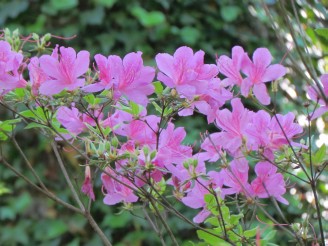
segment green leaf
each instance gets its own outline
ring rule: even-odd
[[[131,217],[129,213],[127,212],[123,212],[119,214],[112,214],[112,213],[105,216],[104,220],[102,221],[102,225],[105,227],[109,227],[114,229],[117,228],[123,228],[127,226],[131,221]]]
[[[320,165],[324,159],[326,155],[326,146],[327,145],[323,144],[322,145],[316,152],[313,156],[312,161],[314,165]]]
[[[230,223],[233,225],[237,225],[239,222],[239,221],[243,216],[243,214],[240,214],[236,215],[231,215],[230,219]]]
[[[154,82],[153,84],[155,88],[155,93],[158,95],[162,95],[163,90],[163,86],[161,82],[159,81]]]
[[[26,90],[23,88],[17,88],[16,90],[15,88],[15,93],[17,97],[17,99],[21,99],[20,100],[24,99],[24,98],[26,94]]]
[[[51,0],[51,5],[54,9],[58,11],[61,10],[68,10],[74,8],[78,5],[78,0]]]
[[[255,228],[248,230],[244,231],[244,236],[247,238],[251,238],[255,236],[257,232],[258,227],[255,227]]]
[[[164,22],[165,21],[165,17],[163,13],[158,11],[153,11],[149,12],[142,8],[143,7],[136,6],[131,9],[131,13],[138,19],[143,26],[148,27],[152,27],[160,24]]]
[[[207,223],[211,224],[211,225],[216,227],[220,226],[220,225],[219,221],[217,217],[211,217],[207,219],[206,219],[205,223]]]
[[[241,9],[237,6],[222,6],[221,9],[221,17],[222,17],[224,21],[228,22],[232,22],[232,21],[236,20],[241,12]]]
[[[187,26],[181,29],[180,34],[181,37],[184,42],[190,45],[193,45],[197,43],[201,36],[201,32],[196,28]]]
[[[64,222],[60,220],[55,220],[51,221],[51,222],[47,228],[46,237],[48,239],[56,238],[67,231],[68,229],[68,225]]]
[[[315,32],[320,36],[328,40],[328,28],[319,28],[315,29]]]
[[[197,229],[197,234],[199,238],[203,240],[207,243],[211,245],[213,245],[218,246],[216,245],[225,246],[229,246],[230,244],[225,241],[224,240],[219,238],[204,231],[198,230]]]
[[[50,127],[40,124],[39,124],[35,122],[32,122],[28,124],[24,129],[40,128],[48,128]]]
[[[110,8],[118,1],[116,0],[96,0],[96,4],[98,4],[104,6],[108,8]]]
[[[277,232],[276,230],[271,230],[269,233],[264,236],[263,240],[269,241],[274,238]]]
[[[4,183],[0,182],[0,196],[4,194],[7,194],[11,193],[11,190],[6,187],[5,187]]]
[[[154,109],[161,114],[162,113],[162,109],[156,102],[152,101],[152,105],[156,108]]]

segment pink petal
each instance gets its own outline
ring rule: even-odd
[[[91,93],[95,92],[98,92],[106,88],[105,87],[103,84],[103,83],[100,82],[100,83],[91,84],[84,87],[81,89],[85,92]]]
[[[88,51],[80,51],[77,55],[77,57],[74,65],[75,75],[77,77],[79,77],[85,73],[89,69],[90,55]]]
[[[39,89],[40,94],[42,94],[48,96],[60,93],[62,91],[66,88],[66,84],[59,83],[58,80],[50,80],[46,81],[42,84],[41,85]]]
[[[270,97],[267,91],[267,89],[264,83],[254,84],[253,91],[255,96],[259,101],[261,104],[266,105],[270,104]]]
[[[155,58],[157,65],[160,71],[161,71],[165,74],[170,77],[172,76],[174,67],[173,66],[173,58],[171,55],[164,53],[160,53],[162,54],[157,54]]]
[[[44,55],[39,58],[40,64],[41,69],[49,76],[53,77],[54,78],[60,78],[61,76],[61,74],[59,70],[59,61],[54,58],[48,55]]]
[[[209,211],[205,208],[203,210],[196,215],[193,219],[194,222],[197,223],[202,223],[210,214],[211,216],[211,212]]]
[[[193,57],[193,50],[190,48],[186,46],[184,46],[179,48],[175,51],[174,56],[175,60],[178,60],[191,61]]]
[[[117,193],[112,193],[114,194],[107,194],[104,198],[103,200],[104,204],[109,205],[114,205],[121,202],[122,200],[123,202],[123,198],[122,195]]]
[[[286,68],[283,66],[279,64],[273,64],[275,65],[271,65],[266,69],[264,74],[262,78],[262,82],[265,82],[272,81],[284,76],[286,73]]]
[[[241,94],[246,97],[249,95],[250,87],[251,89],[252,84],[249,78],[246,78],[242,81],[241,86]]]
[[[257,49],[256,49],[253,55],[253,61],[255,66],[260,67],[266,67],[270,65],[272,58],[270,51],[266,48],[259,48]]]

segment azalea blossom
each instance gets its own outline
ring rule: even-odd
[[[48,76],[46,81],[42,83],[39,89],[40,93],[41,94],[49,96],[59,93],[65,89],[71,91],[83,86],[85,82],[85,78],[81,78],[86,72],[89,68],[89,51],[81,51],[76,54],[75,50],[72,48],[59,47],[60,55],[58,55],[58,46],[54,50],[52,55],[44,55],[40,57],[40,66],[44,73]]]
[[[113,89],[114,96],[117,100],[120,96],[124,96],[128,99],[144,106],[146,106],[148,102],[147,96],[154,92],[154,86],[151,84],[155,76],[155,69],[151,67],[143,65],[142,52],[133,52],[128,54],[122,59],[118,56],[112,55],[107,58],[101,55],[96,55],[95,57],[99,72],[100,82],[86,86],[82,89],[87,92],[96,92],[105,89]]]
[[[318,93],[318,89],[315,87],[309,87],[308,90],[308,94],[311,100],[318,103],[319,107],[311,114],[311,118],[312,120],[317,118],[324,114],[324,113],[328,112],[328,105]],[[323,92],[327,99],[328,97],[328,74],[325,74],[320,77],[323,87]]]
[[[186,135],[186,130],[182,127],[175,128],[173,123],[169,123],[166,129],[162,131],[159,138],[158,151],[156,158],[157,161],[163,163],[169,163],[182,164],[184,160],[192,157],[192,147],[188,146],[181,145]]]
[[[203,184],[199,184],[198,182],[195,182],[194,187],[189,191],[185,197],[181,199],[182,203],[183,203],[187,206],[194,209],[202,208],[202,209],[192,220],[196,223],[202,223],[211,213],[206,207],[206,203],[204,199],[204,196],[210,192],[204,187],[208,187],[208,182],[202,180]]]
[[[91,199],[94,201],[95,201],[95,195],[93,190],[92,179],[91,175],[90,166],[86,166],[85,169],[85,178],[82,187],[81,186],[81,191],[85,194]]]
[[[247,196],[251,196],[250,187],[249,183],[248,182],[248,174],[249,166],[247,160],[244,158],[237,158],[230,162],[229,168],[224,168],[220,173],[221,177],[223,177],[223,184],[229,188],[222,188],[222,196],[241,193],[245,194]]]
[[[272,57],[268,49],[264,48],[259,48],[254,51],[253,57],[253,61],[246,55],[244,58],[242,68],[243,73],[247,76],[242,82],[241,87],[241,92],[243,96],[248,96],[250,89],[253,88],[253,92],[256,98],[264,105],[268,105],[270,102],[270,98],[264,83],[278,79],[286,74],[286,68],[279,64],[270,65]]]
[[[47,76],[41,68],[40,65],[39,58],[37,57],[32,57],[28,66],[29,74],[32,90],[32,94],[37,95],[39,94],[39,88],[43,82],[44,83],[47,79]]]
[[[241,86],[243,79],[242,75],[241,74],[241,69],[244,61],[244,57],[248,54],[244,52],[243,48],[239,46],[234,46],[232,49],[232,58],[227,57],[229,56],[224,55],[220,56],[217,62],[220,73],[221,73],[227,77],[223,80],[223,85],[236,85]]]
[[[101,174],[101,178],[103,186],[105,192],[105,196],[103,200],[104,203],[108,205],[114,205],[121,202],[128,203],[132,203],[137,201],[138,200],[138,196],[136,196],[133,192],[133,190],[126,186],[134,187],[130,180],[114,172],[111,168],[107,167],[106,167],[104,172]],[[120,182],[116,181],[119,180]]]
[[[175,88],[179,94],[186,98],[191,99],[196,95],[203,94],[206,90],[208,86],[208,81],[212,80],[218,73],[218,69],[216,65],[210,64],[204,64],[204,51],[198,51],[194,54],[192,49],[188,47],[184,46],[176,50],[173,56],[166,53],[161,53],[156,55],[155,59],[158,67],[160,71],[158,74],[157,78],[170,88]]]
[[[26,86],[26,82],[22,76],[22,71],[24,66],[23,61],[23,55],[19,53],[12,51],[9,43],[5,41],[0,41],[0,93],[3,94],[14,89],[18,88],[22,88]]]
[[[85,126],[84,122],[87,122],[89,120],[85,120],[85,118],[84,114],[80,113],[78,109],[73,106],[70,108],[63,106],[62,106],[58,108],[57,113],[57,119],[68,131],[74,135],[77,135],[84,131],[87,127]],[[90,120],[89,123],[91,123]]]
[[[215,122],[218,127],[223,131],[219,133],[220,139],[220,144],[223,148],[227,150],[233,155],[237,153],[239,149],[242,145],[243,140],[246,136],[246,130],[249,126],[254,112],[245,109],[240,99],[236,98],[231,101],[232,108],[232,112],[227,109],[225,109],[218,111]]]
[[[258,162],[255,167],[255,172],[258,177],[251,182],[251,187],[255,195],[260,198],[267,198],[271,196],[275,198],[280,202],[288,205],[288,201],[281,196],[286,192],[285,183],[282,174],[276,172],[278,168],[268,162]]]

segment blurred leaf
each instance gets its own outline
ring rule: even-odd
[[[320,36],[328,40],[328,28],[319,28],[315,29],[315,32]]]
[[[54,9],[59,11],[64,10],[68,10],[73,8],[77,6],[78,4],[78,0],[50,0],[51,5]]]
[[[104,219],[102,223],[103,226],[109,227],[114,229],[115,228],[122,228],[127,227],[128,224],[131,220],[131,215],[127,212],[123,212],[119,214],[107,214]]]
[[[14,220],[16,216],[16,215],[15,211],[11,208],[10,207],[6,207],[2,206],[0,209],[0,221],[3,220]]]
[[[68,229],[68,227],[66,223],[65,223],[61,220],[54,220],[50,222],[48,228],[47,227],[47,232],[46,236],[48,239],[55,238],[66,232]]]
[[[277,232],[276,230],[272,230],[267,234],[265,235],[263,239],[269,241],[274,238]]]
[[[226,246],[230,245],[230,244],[226,242],[222,239],[206,232],[205,231],[197,230],[197,234],[199,238],[203,240],[210,245],[215,245]],[[210,231],[215,233],[215,231],[214,230],[210,230]]]
[[[33,122],[29,123],[24,129],[41,128],[49,128],[49,127],[44,125]]]
[[[194,45],[199,39],[201,37],[201,33],[200,32],[197,28],[191,27],[185,27],[183,28],[182,28],[180,33],[182,40],[186,43],[190,45]]]
[[[13,18],[17,17],[20,13],[24,12],[28,7],[29,5],[29,1],[27,0],[11,0],[13,1],[5,2],[7,1],[1,2],[0,3],[0,26],[4,26],[3,25],[7,18]]]
[[[224,21],[229,22],[235,21],[238,17],[241,12],[241,9],[237,6],[222,6],[221,9],[220,14],[221,12],[221,17],[222,17]]]
[[[158,95],[162,95],[163,90],[163,86],[160,81],[155,81],[157,82],[153,82],[153,84],[155,88],[155,93]]]
[[[104,8],[101,6],[97,6],[97,7],[91,10],[89,10],[85,11],[80,14],[80,22],[84,25],[100,25],[103,21],[105,14]]]
[[[0,182],[0,196],[4,194],[12,193],[11,192],[11,190],[4,186],[6,185],[2,182]]]
[[[154,11],[148,12],[144,9],[138,6],[136,6],[131,9],[131,13],[136,17],[137,17],[141,24],[145,26],[146,27],[152,27],[160,24],[164,22],[165,21],[165,17],[163,13],[158,11]]]
[[[326,156],[326,146],[327,145],[323,144],[322,145],[316,152],[313,156],[312,163],[313,161],[313,165],[320,165],[323,161]]]
[[[249,230],[244,231],[244,236],[247,238],[251,238],[255,236],[257,232],[258,227],[254,227],[256,228],[253,228]]]
[[[96,4],[97,4],[107,7],[107,8],[111,8],[117,1],[118,0],[95,0]]]

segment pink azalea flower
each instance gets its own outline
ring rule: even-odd
[[[269,114],[262,110],[254,114],[252,118],[252,122],[246,130],[248,141],[249,148],[253,150],[257,150],[261,147],[271,151],[271,152],[280,148],[284,145],[289,144],[284,134],[285,133],[291,144],[295,146],[305,147],[307,146],[300,145],[292,141],[295,136],[303,132],[302,128],[298,123],[294,123],[295,115],[291,112],[286,115],[277,114],[277,118],[273,117],[271,118]],[[281,127],[280,127],[276,119],[280,122]]]
[[[43,82],[44,83],[47,79],[47,76],[41,68],[39,64],[39,58],[37,57],[32,57],[28,66],[30,80],[32,88],[32,94],[37,95],[39,94],[39,88]]]
[[[248,53],[244,52],[243,48],[239,46],[234,46],[232,49],[232,58],[227,57],[229,56],[224,55],[220,56],[217,62],[219,69],[220,73],[221,73],[227,77],[222,81],[225,86],[230,85],[236,85],[241,86],[243,79],[240,72],[244,58],[247,54]]]
[[[89,67],[89,52],[85,51],[80,51],[77,55],[73,48],[60,47],[60,57],[57,52],[58,48],[56,47],[52,55],[44,55],[40,57],[40,64],[41,68],[48,77],[46,81],[42,83],[39,90],[41,94],[50,96],[59,93],[65,89],[71,91],[83,86],[86,79],[80,77],[85,74]]]
[[[115,71],[122,69],[121,68],[121,67],[117,68],[122,62],[121,58],[117,56],[113,55],[107,58],[101,54],[97,54],[96,56],[95,54],[95,59],[97,66],[99,70],[99,76],[100,82],[85,86],[83,89],[86,92],[97,92],[105,89],[107,90],[112,88],[114,83],[115,77],[113,76],[116,76]]]
[[[222,188],[222,196],[234,194],[243,193],[247,196],[250,196],[250,186],[248,183],[248,174],[249,166],[247,160],[244,158],[237,158],[239,159],[235,159],[230,163],[229,170],[228,168],[222,169],[220,173],[223,178],[223,184],[230,188]]]
[[[288,144],[288,142],[285,136],[285,133],[287,137],[291,142],[291,144],[296,146],[300,146],[300,145],[292,141],[292,137],[293,138],[297,135],[303,132],[303,129],[299,124],[295,123],[294,124],[295,116],[292,112],[289,112],[289,113],[285,115],[277,114],[277,119],[273,116],[272,118],[270,126],[271,134],[271,143],[275,149],[277,149],[284,145]],[[279,125],[277,121],[278,118],[279,124],[280,122],[281,128]],[[304,147],[306,148],[307,147],[303,145],[300,147]]]
[[[317,92],[319,90],[315,87],[309,87],[308,89],[308,93],[310,97],[310,99],[314,101],[314,102],[318,102],[319,107],[315,110],[312,114],[311,120],[315,119],[319,117],[325,113],[328,112],[328,106],[326,103]],[[328,98],[328,74],[325,74],[320,77],[323,87],[323,91],[326,97]]]
[[[205,139],[201,145],[201,150],[202,148],[205,152],[198,153],[204,158],[204,159],[209,161],[210,162],[216,162],[219,158],[220,160],[220,154],[222,154],[221,145],[220,146],[221,138],[221,134],[219,133],[212,133],[214,134],[210,134],[210,136]]]
[[[87,128],[84,124],[82,119],[83,115],[79,112],[77,108],[73,107],[71,109],[67,107],[63,106],[57,110],[57,119],[68,131],[74,135],[78,135],[79,134]]]
[[[22,71],[24,66],[23,61],[23,55],[15,52],[11,50],[11,47],[9,43],[5,41],[0,41],[0,93],[3,94],[11,90],[18,88],[22,88],[26,86],[26,82],[22,76]]]
[[[268,162],[259,162],[255,167],[255,171],[258,177],[252,181],[251,186],[254,194],[260,198],[267,198],[271,196],[275,198],[282,203],[288,205],[288,201],[281,196],[286,192],[285,183],[282,174],[276,172],[278,168]]]
[[[135,202],[139,199],[138,198],[133,192],[133,190],[126,186],[134,187],[133,186],[133,184],[126,178],[122,176],[117,174],[112,170],[108,167],[107,167],[101,176],[102,183],[105,190],[105,196],[103,200],[104,203],[108,205],[114,205],[121,202],[127,203],[131,203]],[[119,182],[114,179],[116,179],[122,182]],[[123,185],[126,184],[127,186]]]
[[[201,94],[197,95],[197,99],[191,104],[189,108],[184,109],[178,113],[181,116],[188,116],[193,114],[195,107],[201,113],[207,116],[208,123],[212,123],[215,119],[217,111],[224,105],[226,101],[231,99],[233,96],[231,92],[223,87],[223,85],[219,78],[214,78],[208,81],[208,88]]]
[[[143,65],[142,52],[128,53],[123,59],[117,56],[109,56],[107,60],[103,55],[96,55],[95,57],[99,71],[100,82],[84,87],[83,91],[90,92],[94,92],[106,89],[113,89],[116,100],[122,95],[135,102],[144,106],[146,106],[148,102],[147,96],[154,92],[154,86],[151,84],[155,76],[155,69],[151,67]]]
[[[136,145],[138,145],[142,146],[147,145],[151,148],[155,148],[156,146],[157,136],[156,138],[156,133],[160,119],[159,117],[152,115],[150,115],[145,117],[141,120],[141,119],[131,121],[131,122],[124,127],[124,135],[135,142]]]
[[[190,164],[189,169],[187,169],[181,164],[175,165],[169,162],[165,162],[164,164],[166,168],[172,175],[172,176],[171,180],[167,182],[168,184],[173,185],[178,193],[188,191],[191,186],[191,182],[192,174],[195,174],[199,176],[204,175],[206,175],[206,168],[204,160],[200,158],[197,155],[192,158],[198,160],[198,165],[195,167],[191,165]]]
[[[126,136],[126,132],[125,128],[128,127],[128,123],[132,121],[133,120],[133,116],[130,114],[124,111],[120,110],[117,109],[113,114],[108,116],[107,118],[103,120],[102,125],[105,127],[110,127],[114,133],[122,136]],[[142,115],[140,116],[144,116],[146,115]]]
[[[159,72],[157,78],[170,88],[175,88],[178,93],[191,100],[195,95],[201,94],[207,89],[208,81],[214,78],[218,73],[218,68],[214,65],[204,64],[204,51],[199,51],[194,54],[191,48],[184,46],[176,50],[173,56],[166,53],[161,53],[156,56],[156,62],[158,67],[161,72]]]
[[[257,150],[261,147],[269,147],[271,142],[270,141],[270,130],[271,118],[269,114],[263,110],[261,110],[255,113],[254,112],[251,122],[249,126],[246,130],[248,140],[248,144],[249,148],[253,150]]]
[[[270,102],[270,98],[264,83],[278,79],[286,74],[286,68],[279,64],[270,65],[272,57],[268,49],[264,48],[259,48],[254,51],[253,57],[253,63],[248,56],[244,56],[244,59],[242,69],[243,73],[248,77],[242,81],[241,88],[241,92],[243,96],[248,96],[250,90],[253,86],[253,91],[256,98],[264,105],[268,105]]]
[[[95,201],[95,195],[93,190],[91,174],[90,170],[90,166],[86,166],[85,171],[85,179],[81,188],[81,191],[85,194],[91,199],[94,201]]]
[[[168,163],[182,164],[184,160],[192,157],[192,148],[188,146],[183,146],[181,143],[186,135],[185,128],[181,127],[174,129],[174,123],[169,123],[166,129],[161,131],[159,141],[158,152],[156,158],[157,161],[161,163]]]
[[[235,154],[241,146],[247,129],[253,115],[254,113],[244,108],[243,104],[239,98],[236,98],[231,101],[232,109],[232,113],[227,109],[219,110],[216,117],[216,123],[218,127],[223,131],[219,133],[220,135],[220,141],[221,139],[220,145],[225,149],[231,152],[231,154]]]
[[[194,209],[202,208],[202,209],[192,220],[196,223],[202,223],[211,213],[206,207],[206,203],[204,199],[204,196],[210,192],[206,189],[200,184],[196,182],[193,188],[188,192],[186,197],[182,198],[182,202],[187,206]],[[205,182],[203,185],[206,187],[208,182]]]

